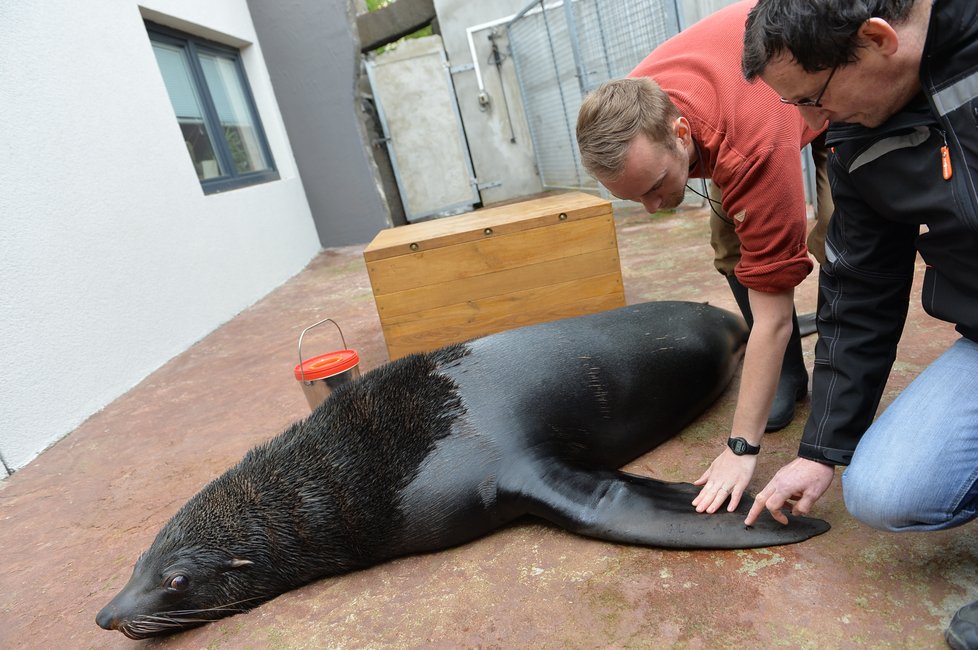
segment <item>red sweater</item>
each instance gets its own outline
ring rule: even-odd
[[[819,134],[806,126],[797,107],[782,104],[774,91],[763,82],[749,83],[742,76],[741,60],[746,17],[755,0],[746,0],[717,11],[660,45],[628,75],[652,77],[669,95],[684,117],[689,120],[699,159],[690,176],[711,179],[722,191],[724,211],[732,218],[741,241],[741,259],[734,272],[746,287],[767,292],[786,291],[798,285],[814,268],[806,249],[806,208],[800,150]]]

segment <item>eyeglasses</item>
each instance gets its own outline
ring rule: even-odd
[[[814,100],[804,98],[797,100],[791,100],[781,97],[780,99],[781,103],[802,107],[819,108],[823,107],[820,101],[826,90],[838,66],[832,67],[832,69],[825,83]]]

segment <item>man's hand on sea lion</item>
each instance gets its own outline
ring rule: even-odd
[[[792,515],[807,515],[816,501],[824,494],[834,478],[834,467],[802,458],[797,458],[780,469],[766,486],[757,495],[745,521],[746,526],[752,526],[765,508],[770,511],[773,518],[783,524],[788,525],[788,518],[781,510],[786,504],[791,505]]]

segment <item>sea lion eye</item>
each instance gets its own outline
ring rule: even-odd
[[[188,577],[182,574],[178,574],[169,579],[167,584],[167,588],[173,591],[181,592],[186,590],[190,586],[190,581]]]

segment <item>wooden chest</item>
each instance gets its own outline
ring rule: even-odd
[[[397,227],[380,232],[363,252],[390,359],[515,327],[619,307],[625,304],[616,237],[610,202],[588,194],[575,192],[483,209],[471,213]]]

